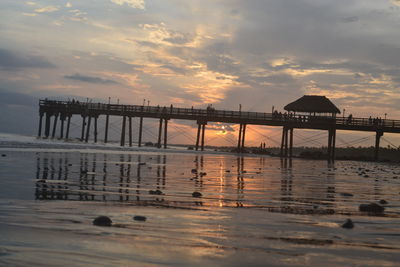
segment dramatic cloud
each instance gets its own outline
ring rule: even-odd
[[[242,103],[243,110],[262,111],[271,111],[272,106],[280,110],[288,103],[306,94],[322,94],[332,98],[341,110],[351,111],[354,116],[382,116],[386,113],[393,117],[400,117],[400,38],[399,34],[400,0],[343,0],[331,1],[309,0],[221,0],[217,1],[151,0],[62,1],[56,4],[52,0],[28,1],[1,0],[0,5],[2,48],[0,52],[0,86],[38,94],[43,90],[54,95],[74,95],[107,99],[112,86],[112,98],[124,99],[127,103],[138,103],[145,99],[156,105],[171,105],[204,107],[212,103],[216,108],[235,109]],[[50,62],[57,63],[57,68]]]
[[[22,55],[18,53],[8,50],[0,48],[0,69],[5,70],[16,70],[24,68],[54,68],[55,66],[44,58],[40,56]]]
[[[99,77],[88,76],[77,74],[73,74],[75,75],[68,75],[64,76],[64,78],[77,81],[89,83],[98,84],[117,84],[119,83],[113,80],[104,79]]]

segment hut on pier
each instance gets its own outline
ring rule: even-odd
[[[336,114],[340,114],[340,110],[325,96],[311,95],[304,95],[304,96],[291,103],[287,104],[284,108],[286,111],[291,112],[324,117],[336,117]]]

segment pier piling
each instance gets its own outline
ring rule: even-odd
[[[83,141],[84,141],[85,130],[86,122],[86,115],[82,114],[82,123],[81,132],[81,136],[80,140]]]
[[[202,125],[202,129],[201,144],[201,151],[204,151],[205,135],[205,125],[207,124],[203,123]]]
[[[91,119],[92,117],[90,114],[88,117],[88,120],[86,132],[85,142],[88,143],[89,138],[90,134]]]
[[[69,138],[70,127],[71,119],[72,116],[70,115],[68,115],[67,124],[67,126],[65,138],[68,140]]]
[[[157,143],[157,147],[160,148],[161,148],[162,128],[163,123],[163,119],[161,118],[160,117],[159,124],[158,139]]]
[[[143,122],[143,117],[140,117],[139,126],[139,131],[138,135],[139,133],[138,140],[138,146],[141,147],[142,139]]]
[[[60,130],[60,139],[63,139],[64,135],[64,128],[65,116],[66,115],[62,114],[60,116],[61,125]]]
[[[51,114],[48,112],[46,112],[45,128],[45,137],[48,138],[50,133],[50,128],[51,118]]]
[[[375,143],[374,160],[377,161],[379,160],[379,151],[380,143],[380,139],[383,135],[383,132],[381,131],[376,131],[375,142]]]
[[[198,126],[196,140],[195,150],[198,151],[200,139],[201,129],[201,125],[198,121]]]
[[[243,151],[245,146],[245,142],[246,128],[247,124],[243,124],[242,133],[241,149],[239,150]]]
[[[164,149],[168,148],[167,147],[167,131],[168,123],[168,119],[165,119],[164,126]]]
[[[122,123],[121,136],[120,141],[120,145],[123,146],[125,145],[125,140],[126,130],[125,132],[126,124],[126,117],[127,116],[123,115]]]
[[[108,135],[109,119],[109,114],[107,114],[106,117],[105,128],[104,143],[107,143],[108,141]]]
[[[128,119],[128,123],[129,131],[128,129],[129,139],[129,146],[132,147],[132,118],[130,115]]]
[[[42,129],[42,124],[43,114],[44,116],[43,112],[39,112],[39,122],[38,133],[38,137],[41,137]]]
[[[98,130],[98,126],[97,121],[98,121],[98,117],[96,114],[94,117],[94,142],[97,143]]]
[[[56,131],[58,118],[59,114],[57,113],[55,113],[53,126],[52,137],[53,138],[55,138]]]

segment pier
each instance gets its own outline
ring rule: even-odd
[[[237,152],[243,151],[245,146],[246,126],[251,125],[276,126],[282,127],[281,151],[281,157],[292,157],[293,139],[293,129],[311,129],[328,131],[328,160],[335,160],[336,130],[375,132],[375,160],[379,160],[379,152],[380,138],[386,133],[400,133],[400,120],[362,118],[334,116],[325,116],[313,114],[308,115],[292,113],[284,114],[279,113],[250,112],[227,110],[220,110],[209,107],[205,109],[168,107],[152,106],[94,103],[72,101],[60,101],[44,99],[39,101],[39,126],[38,137],[69,139],[71,116],[80,116],[82,121],[80,141],[89,142],[91,132],[95,143],[99,141],[98,122],[100,118],[105,120],[104,143],[108,142],[108,132],[110,116],[122,117],[120,144],[122,146],[128,145],[132,146],[133,141],[132,130],[132,118],[139,118],[139,133],[137,139],[138,147],[142,146],[143,122],[145,118],[159,119],[157,147],[167,148],[168,140],[168,121],[175,119],[196,121],[198,126],[195,146],[195,150],[204,150],[205,143],[206,125],[213,122],[236,124],[240,125],[238,137]],[[57,126],[59,130],[59,135],[57,135]]]

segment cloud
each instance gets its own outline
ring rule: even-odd
[[[26,5],[32,6],[37,5],[37,3],[30,1],[25,2]]]
[[[34,11],[38,13],[49,13],[54,12],[59,10],[59,8],[55,6],[46,6],[48,7],[38,8],[34,10]]]
[[[98,84],[119,84],[119,83],[113,80],[105,79],[98,77],[88,76],[79,74],[76,74],[72,75],[68,75],[64,76],[64,78],[77,81],[89,83]]]
[[[26,12],[22,13],[22,15],[32,17],[37,16],[37,13],[24,13]]]
[[[17,70],[25,68],[53,68],[56,66],[51,63],[44,58],[40,56],[23,55],[4,49],[0,49],[0,69],[7,70]]]
[[[140,9],[144,9],[145,8],[145,4],[144,0],[112,0],[110,1],[116,4],[121,5],[122,5],[126,4],[131,7],[134,8]]]
[[[395,6],[400,6],[400,0],[391,0],[392,4],[397,5]]]
[[[347,17],[342,19],[342,21],[346,23],[356,22],[360,19],[356,16],[351,16],[353,17]]]

